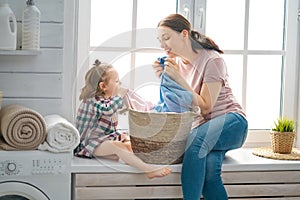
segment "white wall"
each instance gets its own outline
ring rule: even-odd
[[[296,49],[296,53],[297,51],[299,53],[295,55],[297,60],[297,62],[296,66],[298,70],[298,73],[295,75],[298,76],[298,107],[297,129],[297,133],[298,131],[296,138],[296,147],[300,148],[300,79],[299,81],[300,73],[300,0],[298,0],[298,5],[297,3],[298,11],[298,16],[297,31],[298,29],[297,35],[297,39],[295,40],[297,48]]]
[[[66,66],[72,69],[72,57],[70,54],[73,48],[72,27],[73,13],[71,0],[35,0],[37,6],[41,12],[41,34],[40,38],[41,52],[37,55],[4,55],[0,53],[0,88],[3,92],[4,98],[3,97],[2,107],[6,105],[15,103],[24,105],[33,109],[39,112],[43,115],[57,113],[69,118],[71,117],[71,107],[70,103],[72,98],[72,92],[65,87],[72,85],[71,80],[72,70],[68,73],[65,67],[68,60],[71,66]],[[9,0],[8,3],[16,16],[18,24],[18,39],[17,45],[19,50],[21,43],[21,29],[22,11],[26,1],[14,0]],[[70,12],[66,16],[64,11],[66,4]],[[64,37],[64,32],[71,35],[65,40]],[[64,23],[65,17],[69,21],[66,27]],[[68,32],[64,31],[67,26]]]

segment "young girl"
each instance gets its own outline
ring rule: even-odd
[[[118,124],[117,110],[123,107],[123,98],[127,92],[127,90],[120,87],[118,72],[110,65],[102,63],[98,60],[96,60],[93,67],[88,71],[85,77],[85,85],[82,89],[80,96],[81,103],[78,110],[76,120],[76,126],[81,135],[80,143],[78,147],[75,151],[75,155],[87,157],[91,158],[96,156],[119,160],[120,159],[146,173],[147,178],[162,177],[171,173],[172,170],[168,167],[160,168],[145,163],[133,153],[127,134],[118,132],[116,128]]]

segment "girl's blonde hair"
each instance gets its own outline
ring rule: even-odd
[[[99,86],[100,81],[101,82],[107,82],[107,72],[108,70],[113,68],[113,66],[109,64],[103,63],[97,59],[96,59],[94,65],[93,63],[93,67],[86,73],[85,78],[85,86],[81,89],[81,93],[79,97],[79,100],[85,100],[92,97],[97,96],[103,96],[104,94],[104,90],[103,92]]]

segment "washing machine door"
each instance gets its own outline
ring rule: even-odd
[[[34,186],[27,183],[21,182],[11,181],[7,181],[9,182],[0,182],[0,200],[9,200],[7,199],[16,200],[49,200],[51,199],[39,189]]]

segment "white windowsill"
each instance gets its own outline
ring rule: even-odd
[[[252,154],[253,149],[249,148],[240,148],[242,149],[233,150],[228,152],[225,159],[223,163],[223,172],[242,171],[267,171],[290,170],[300,170],[300,161],[277,160],[259,157]],[[126,173],[139,173],[139,170],[135,169],[135,168],[121,162],[112,161],[105,159],[90,159],[74,157],[72,160],[71,173]],[[171,165],[173,172],[181,172],[181,167],[180,163],[175,165]]]

